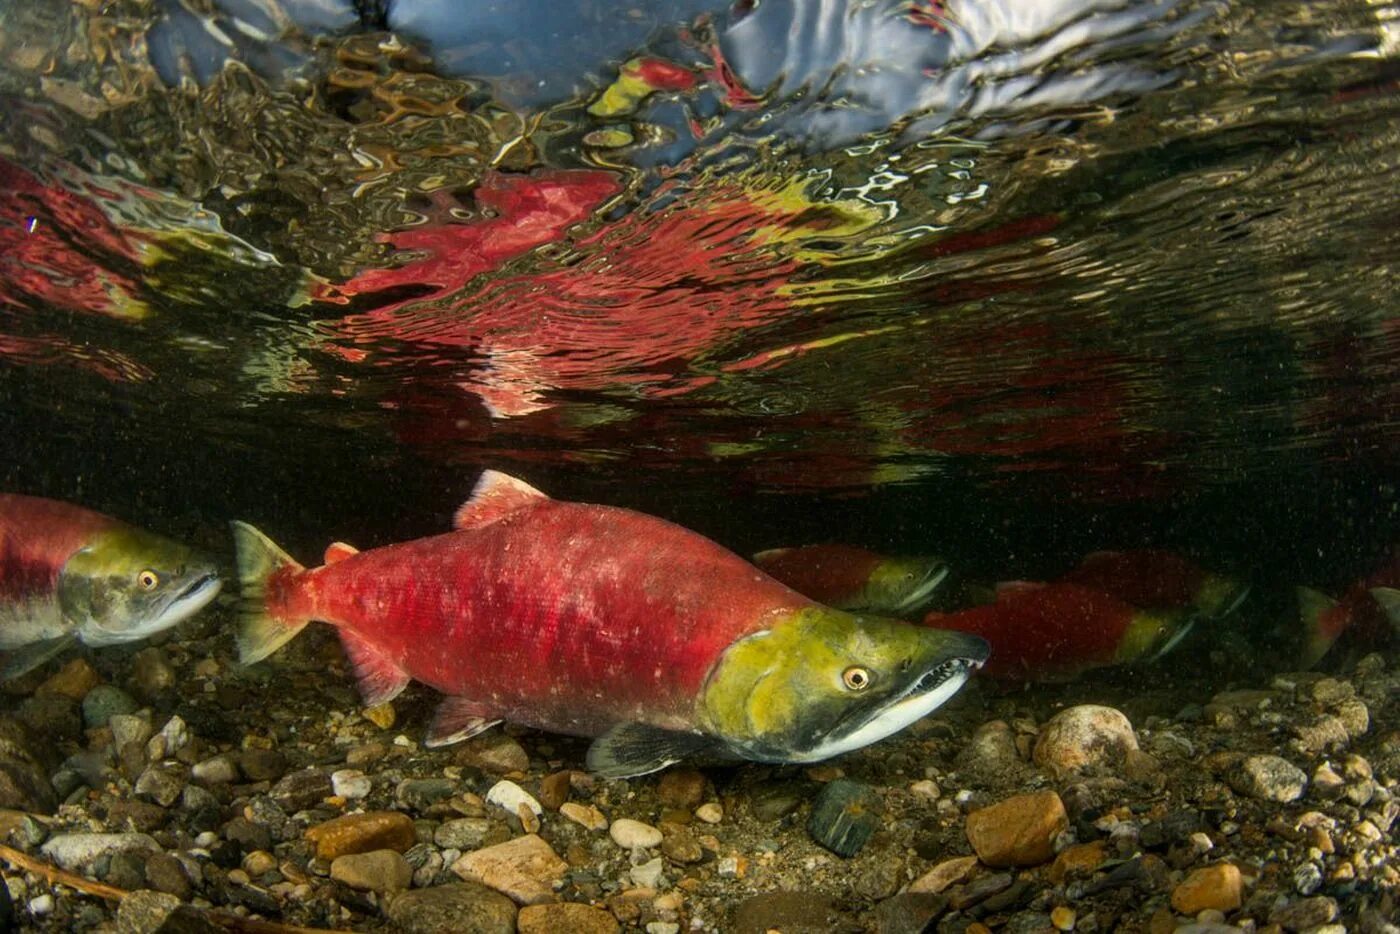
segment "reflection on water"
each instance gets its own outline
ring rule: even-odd
[[[1274,478],[1297,486],[1338,466],[1393,477],[1400,406],[1400,327],[1394,314],[1400,73],[1396,7],[1380,2],[1123,2],[1119,0],[663,3],[636,10],[604,4],[389,2],[381,19],[334,0],[227,0],[89,5],[46,0],[0,10],[0,376],[16,425],[71,418],[83,406],[110,404],[154,429],[267,450],[293,424],[333,450],[375,451],[378,462],[598,464],[662,475],[717,473],[758,488],[832,490],[955,476],[985,490],[1026,482],[1091,502],[1169,500]],[[58,369],[43,395],[25,381]],[[164,427],[153,412],[198,412]]]

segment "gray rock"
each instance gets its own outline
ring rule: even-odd
[[[52,741],[64,741],[75,740],[80,736],[84,725],[78,703],[67,696],[51,694],[27,698],[19,707],[16,715],[37,735],[45,737]]]
[[[764,821],[776,821],[792,813],[811,797],[814,789],[810,783],[794,781],[779,781],[764,784],[754,789],[749,798],[750,811],[756,819]]]
[[[514,934],[517,909],[511,899],[482,885],[470,881],[409,891],[392,898],[385,912],[395,929],[405,934]]]
[[[172,895],[183,901],[192,895],[192,886],[189,877],[179,859],[167,853],[152,853],[147,859],[145,867],[146,882],[152,889]]]
[[[131,742],[143,746],[154,732],[148,717],[133,713],[114,713],[109,717],[108,724],[112,731],[114,748],[119,750]]]
[[[317,769],[306,769],[283,776],[271,790],[270,796],[280,806],[290,812],[302,810],[312,807],[333,794],[333,789],[329,775]]]
[[[243,750],[239,755],[238,764],[243,774],[251,781],[272,781],[280,778],[286,772],[287,762],[285,757],[279,750],[253,748]]]
[[[117,929],[120,934],[156,934],[161,931],[173,912],[180,906],[180,900],[171,894],[147,890],[140,890],[132,892],[122,899],[117,912]]]
[[[879,797],[869,786],[846,779],[838,779],[825,785],[815,801],[807,826],[808,833],[816,842],[842,857],[850,857],[863,848],[879,825],[882,806]]]
[[[1308,781],[1306,773],[1283,758],[1272,755],[1252,755],[1244,758],[1228,774],[1229,784],[1240,794],[1259,799],[1284,803],[1295,801],[1303,795]]]
[[[10,715],[0,715],[0,807],[51,815],[59,802],[48,778],[57,764],[53,743],[40,743],[34,733],[20,720]]]
[[[138,709],[138,703],[128,694],[119,688],[109,684],[99,684],[87,693],[82,702],[82,714],[84,723],[87,728],[96,728],[109,725],[110,718],[115,715],[131,715]]]
[[[146,886],[144,867],[144,853],[139,855],[129,851],[112,854],[105,873],[101,875],[102,881],[121,889],[131,891],[142,889]]]
[[[1310,896],[1321,887],[1323,880],[1321,869],[1314,863],[1306,862],[1297,866],[1293,873],[1293,879],[1295,890],[1301,895]]]
[[[477,849],[483,846],[491,830],[491,822],[484,818],[461,818],[444,822],[434,832],[433,843],[444,849],[454,849],[465,851]]]
[[[458,789],[454,781],[444,779],[405,779],[398,784],[395,791],[396,799],[415,811],[424,811],[432,805],[449,797]]]
[[[394,850],[383,849],[341,856],[332,861],[330,868],[331,878],[354,889],[383,893],[407,888],[411,882],[413,870],[403,855]]]
[[[225,754],[220,754],[196,763],[192,768],[191,773],[193,780],[210,785],[232,783],[238,779],[238,768],[232,757]]]
[[[179,799],[187,783],[186,767],[176,762],[156,762],[143,771],[134,786],[135,793],[164,807],[169,807]]]
[[[1269,917],[1271,923],[1277,924],[1290,931],[1305,931],[1331,922],[1339,916],[1338,904],[1332,897],[1318,896],[1297,900],[1272,912]]]
[[[148,699],[152,699],[173,686],[176,681],[176,673],[163,650],[157,647],[149,647],[140,651],[133,657],[131,667],[131,685],[137,694]]]
[[[941,894],[921,893],[906,893],[889,898],[880,903],[876,913],[877,929],[884,934],[922,934],[939,917],[947,910],[947,897]]]
[[[960,752],[957,762],[959,769],[975,782],[993,788],[1001,788],[1019,784],[1029,770],[1029,766],[1022,759],[1016,745],[1015,733],[1009,724],[1001,720],[994,720],[982,724],[976,729],[966,747]]]
[[[42,845],[41,852],[52,861],[67,870],[78,870],[88,866],[99,857],[127,850],[156,851],[160,849],[153,837],[143,833],[79,833],[57,834]]]
[[[833,899],[829,896],[814,891],[774,891],[751,896],[738,904],[733,911],[732,934],[761,934],[776,929],[788,934],[822,934],[842,928],[843,919]]]

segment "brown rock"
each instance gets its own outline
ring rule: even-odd
[[[705,786],[705,778],[701,772],[691,769],[671,770],[662,775],[657,788],[658,796],[662,804],[668,807],[690,809],[700,804],[704,800]]]
[[[416,833],[412,820],[405,814],[398,812],[369,812],[345,815],[307,829],[304,836],[316,845],[316,854],[319,859],[332,860],[340,856],[382,849],[391,849],[402,853],[416,842]]]
[[[536,835],[530,834],[503,843],[464,854],[451,866],[454,872],[465,880],[478,882],[503,893],[521,905],[538,904],[554,901],[553,883],[562,877],[568,866],[543,839]]]
[[[80,702],[87,693],[101,681],[100,677],[87,660],[80,657],[71,660],[36,688],[35,695],[40,697],[53,696],[62,696]]]
[[[477,736],[464,743],[454,756],[459,765],[476,767],[493,774],[501,774],[518,771],[523,772],[529,769],[529,757],[520,743],[510,736],[497,732]]]
[[[570,779],[571,773],[569,769],[550,774],[541,781],[538,799],[543,807],[551,811],[557,811],[568,799],[571,787]]]
[[[1238,868],[1232,864],[1221,862],[1195,870],[1174,889],[1171,898],[1172,908],[1181,915],[1194,916],[1203,910],[1212,909],[1228,912],[1238,909],[1242,903],[1242,879]]]
[[[614,916],[604,909],[578,903],[557,903],[527,906],[521,909],[517,918],[517,934],[553,934],[566,931],[572,934],[614,934],[620,930],[620,925]]]
[[[952,885],[964,882],[979,861],[975,855],[945,860],[910,884],[907,891],[916,894],[939,894]]]
[[[381,893],[406,889],[412,881],[413,869],[398,851],[390,849],[381,849],[367,852],[350,854],[338,857],[331,862],[330,871],[331,878],[354,889],[373,891]]]
[[[1107,840],[1097,840],[1091,842],[1072,845],[1066,848],[1058,854],[1048,873],[1049,881],[1057,885],[1074,876],[1087,876],[1097,869],[1107,858]]]
[[[1132,727],[1126,716],[1114,708],[1097,705],[1080,705],[1058,712],[1041,730],[1035,743],[1033,758],[1036,764],[1058,775],[1069,775],[1091,770],[1119,770],[1129,752],[1138,750],[1138,743]]]
[[[966,821],[966,835],[981,861],[991,867],[1032,866],[1046,862],[1054,855],[1053,844],[1056,837],[1068,827],[1068,818],[1060,797],[1053,790],[1011,797],[969,814]]]

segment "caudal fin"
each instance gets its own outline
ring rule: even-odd
[[[1303,629],[1303,644],[1300,662],[1304,668],[1310,668],[1324,657],[1346,626],[1348,619],[1346,614],[1338,611],[1338,602],[1319,591],[1300,585],[1296,590],[1300,619]]]
[[[1385,587],[1378,587],[1371,590],[1371,595],[1384,610],[1396,632],[1400,634],[1400,589]]]
[[[272,541],[251,525],[234,520],[230,525],[234,537],[242,600],[240,625],[236,639],[241,664],[252,664],[267,657],[295,636],[310,620],[305,618],[285,618],[275,614],[268,605],[267,586],[270,578],[281,571],[298,572],[304,569]]]

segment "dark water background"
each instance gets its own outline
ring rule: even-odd
[[[1272,587],[1342,588],[1400,541],[1400,323],[1395,302],[1400,237],[1400,8],[1383,2],[1045,2],[853,3],[471,4],[402,0],[363,18],[347,4],[234,0],[65,3],[0,4],[0,488],[68,499],[219,547],[227,518],[249,519],[308,559],[332,538],[367,546],[442,529],[485,465],[515,473],[555,496],[636,507],[693,527],[738,550],[829,540],[947,555],[957,566],[994,579],[1053,575],[1093,549],[1164,545]],[[664,64],[650,94],[602,96],[636,58]]]

